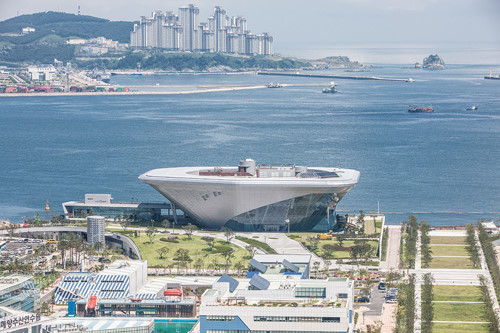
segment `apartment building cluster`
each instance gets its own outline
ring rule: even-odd
[[[247,22],[245,18],[240,16],[229,17],[224,9],[216,5],[213,15],[208,18],[207,22],[199,22],[199,8],[191,4],[180,8],[178,16],[169,11],[165,13],[158,11],[152,13],[152,17],[148,18],[143,16],[138,24],[135,24],[131,36],[130,47],[135,48],[158,48],[176,51],[209,52],[256,55],[268,55],[272,54],[273,37],[266,33],[256,35],[251,33],[247,28]]]

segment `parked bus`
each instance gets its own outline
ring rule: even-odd
[[[54,239],[48,239],[47,242],[47,244],[56,244],[56,240]]]

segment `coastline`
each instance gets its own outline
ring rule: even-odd
[[[174,95],[191,94],[202,93],[217,92],[232,91],[245,90],[260,89],[267,88],[267,85],[254,85],[250,86],[236,86],[204,89],[180,91],[138,91],[116,92],[66,92],[44,93],[8,93],[0,94],[0,97],[36,97],[45,96],[49,97],[60,96],[113,96],[136,95]]]

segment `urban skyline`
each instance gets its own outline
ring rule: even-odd
[[[134,29],[131,33],[130,46],[137,49],[148,48],[158,48],[177,51],[208,52],[239,54],[270,55],[272,51],[273,38],[269,33],[253,34],[247,27],[247,20],[242,16],[228,16],[226,11],[220,6],[215,7],[212,15],[208,17],[207,22],[200,22],[200,11],[197,6],[190,4],[178,9],[178,16],[171,11],[164,12],[160,11],[153,11],[151,17],[141,16],[139,23],[134,25]]]

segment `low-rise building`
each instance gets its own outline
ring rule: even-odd
[[[201,299],[200,314],[200,333],[246,332],[250,333],[273,332],[301,333],[306,332],[327,332],[331,333],[352,332],[353,328],[353,282],[346,278],[329,278],[325,280],[306,280],[284,275],[280,278],[268,279],[257,273],[250,279],[235,279],[224,274],[210,289],[206,290]]]
[[[35,286],[34,278],[31,276],[26,276],[14,274],[6,277],[0,277],[0,306],[2,306],[23,311],[33,312],[37,306],[40,298],[40,291]]]
[[[83,272],[74,272],[66,274],[58,285],[55,290],[55,304],[66,304],[68,300],[87,299],[95,295],[98,299],[117,299],[129,297],[135,295],[147,281],[147,260],[117,260],[108,266],[108,268],[99,273]]]
[[[85,201],[74,201],[64,202],[62,205],[65,217],[69,219],[81,219],[91,215],[99,215],[109,219],[120,218],[126,218],[134,221],[139,220],[144,220],[149,221],[154,220],[159,221],[165,218],[169,219],[171,218],[175,220],[178,218],[183,219],[184,215],[181,211],[176,209],[170,203],[151,203],[129,202],[113,202],[110,194],[85,194]],[[71,91],[77,91],[75,87],[71,87]]]
[[[50,65],[45,65],[47,66],[30,66],[27,68],[27,72],[31,79],[31,80],[36,81],[51,81],[56,73],[56,70],[54,66]]]

